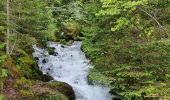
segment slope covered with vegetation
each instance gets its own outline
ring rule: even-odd
[[[89,75],[89,82],[93,84],[101,84],[108,85],[111,89],[111,93],[118,96],[121,100],[138,100],[154,98],[153,99],[163,98],[166,100],[170,99],[170,36],[170,0],[12,0],[0,0],[0,58],[1,78],[0,82],[2,91],[6,79],[10,80],[9,76],[14,78],[17,84],[19,78],[21,82],[29,81],[34,83],[36,79],[42,80],[42,76],[32,55],[33,50],[31,45],[36,44],[42,47],[45,47],[47,41],[59,41],[68,44],[75,40],[81,40],[83,43],[82,49],[86,54],[86,55],[91,61],[94,66]],[[21,91],[22,93],[31,95],[27,88],[26,91]],[[38,83],[45,84],[41,82],[35,82],[40,86]],[[32,84],[29,88],[33,88]],[[63,97],[62,92],[61,95],[59,96]]]
[[[99,4],[97,0],[96,1],[88,2],[85,7],[90,14],[86,17],[89,23],[83,27],[84,37],[84,42],[83,49],[87,55],[92,61],[95,66],[91,71],[89,78],[91,81],[96,82],[96,81],[105,84],[109,84],[111,88],[111,93],[117,95],[124,100],[130,99],[139,100],[144,98],[145,96],[149,98],[149,96],[162,97],[168,99],[170,92],[170,76],[169,78],[170,72],[170,51],[169,28],[170,30],[169,21],[169,17],[170,13],[169,10],[170,5],[168,1],[156,0],[155,1],[149,0],[140,0],[136,1],[126,0],[104,0]]]
[[[74,93],[72,89],[68,84],[60,82],[49,82],[52,78],[47,75],[43,75],[39,69],[35,59],[32,56],[33,51],[32,45],[36,44],[42,47],[46,47],[46,42],[50,40],[53,41],[56,41],[55,32],[57,29],[55,25],[55,20],[53,16],[51,8],[49,8],[50,4],[45,0],[0,0],[0,57],[0,95],[0,100],[28,100],[32,99],[41,100],[51,99],[64,100],[68,100],[68,99],[72,100],[74,97]]]

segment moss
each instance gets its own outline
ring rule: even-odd
[[[69,90],[69,88],[64,88],[65,85],[65,83],[62,83],[62,82],[50,82],[50,83],[49,82],[40,82],[40,81],[38,81],[34,83],[34,86],[32,87],[33,92],[35,94],[36,97],[41,98],[42,100],[68,100],[68,98],[70,98],[68,95],[63,92],[62,91],[70,91],[70,92],[74,92]],[[69,99],[69,100],[73,100],[73,99]],[[62,91],[60,90],[61,87]]]
[[[67,44],[67,41],[64,39],[60,39],[60,43],[63,44]]]
[[[20,90],[20,95],[23,97],[25,97],[30,98],[28,97],[33,97],[33,93],[31,91],[27,90]]]
[[[69,99],[70,100],[74,100],[75,99],[75,95],[73,90],[71,86],[66,83],[60,82],[59,82],[53,81],[55,82],[51,82],[47,84],[47,86],[53,89],[57,90],[61,93],[68,97]]]
[[[55,88],[59,86],[62,86],[64,84],[60,82],[51,82],[47,84],[49,85],[48,86],[51,88]]]
[[[40,71],[36,62],[33,58],[32,55],[32,49],[31,44],[29,44],[20,49],[17,48],[16,47],[11,55],[12,56],[7,57],[6,62],[5,60],[6,69],[8,70],[9,74],[9,76],[13,76],[6,81],[6,86],[2,88],[5,89],[6,89],[3,93],[5,94],[5,98],[17,100],[32,100],[30,99],[37,100],[66,100],[70,99],[71,100],[75,100],[69,98],[75,98],[74,92],[71,87],[67,84],[60,82],[49,82],[51,83],[45,82],[41,82],[44,81],[50,81],[52,78],[43,75],[41,71]],[[54,53],[54,49],[56,48],[49,48],[49,53],[52,54]],[[22,44],[18,44],[17,47],[22,47]],[[27,50],[23,50],[23,48],[27,48]],[[0,84],[4,82],[0,80]],[[24,42],[25,45],[26,43],[26,41],[22,41]],[[10,95],[6,94],[8,93],[12,95]],[[38,80],[42,80],[42,81],[38,81]],[[10,90],[12,91],[7,91]]]
[[[48,81],[54,80],[52,76],[46,74],[42,74],[44,75],[41,75],[41,81],[46,82],[50,82]]]
[[[23,77],[16,79],[14,83],[14,88],[19,91],[19,92],[18,96],[14,99],[24,100],[22,99],[27,100],[33,99],[36,100],[68,100],[69,96],[64,93],[59,90],[61,87],[62,89],[62,91],[70,91],[69,88],[65,88],[65,83],[57,82],[49,82],[51,83],[47,82],[37,81],[29,80]],[[71,99],[69,100],[74,100],[72,99]]]
[[[32,81],[25,79],[27,78],[22,77],[17,79],[16,79],[14,84],[14,88],[19,91],[19,94],[21,98],[26,98],[24,97],[29,98],[34,96],[32,91],[31,90],[33,85]]]
[[[32,56],[27,53],[23,50],[18,50],[12,55],[11,55],[14,60],[13,61],[13,62],[17,67],[20,71],[22,75],[20,75],[30,79],[40,79],[41,74],[42,74],[39,69],[38,66]]]
[[[79,32],[80,32],[80,26],[76,21],[72,20],[66,20],[64,23],[63,21],[61,27],[60,31],[65,33],[62,35],[64,39],[68,40],[72,40],[73,38],[73,40],[77,37]]]
[[[0,94],[0,100],[4,100],[4,98],[2,94]]]
[[[64,95],[60,93],[56,94],[58,95],[53,95],[44,97],[44,100],[68,100],[68,98]]]
[[[53,47],[49,47],[47,48],[49,55],[53,55],[55,52],[55,48]]]
[[[70,45],[75,41],[71,40],[67,42],[66,45]]]
[[[14,61],[9,55],[6,59],[5,64],[7,71],[8,69],[9,75],[13,76],[11,77],[16,77],[16,78],[20,76],[21,76],[20,70],[16,67],[14,63],[13,64]]]
[[[33,50],[32,45],[37,43],[37,40],[39,40],[34,37],[31,36],[27,34],[23,34],[19,36],[21,37],[17,39],[19,40],[18,41],[16,45],[16,48],[14,48],[14,52],[12,53],[16,53],[17,50],[18,52],[18,47],[20,51],[23,50],[25,50],[23,51],[29,53],[27,54],[32,54]],[[39,37],[36,37],[39,38],[40,36],[40,34]]]
[[[32,86],[32,82],[31,81],[26,79],[27,78],[22,77],[20,78],[15,80],[15,82],[14,87],[20,90],[29,90]]]

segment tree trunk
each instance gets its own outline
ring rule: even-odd
[[[10,11],[9,6],[9,2],[10,4],[9,0],[7,0],[6,3],[6,11],[7,15],[6,16],[7,20],[6,18],[7,23],[6,21],[7,26],[6,35],[6,54],[9,54],[10,52],[9,47],[10,49],[9,45],[9,41],[10,31],[10,26],[9,28],[10,24],[9,26],[10,22],[10,14],[9,9]]]

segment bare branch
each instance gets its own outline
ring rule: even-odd
[[[162,26],[159,21],[153,16],[145,10],[139,7],[139,9],[145,13],[150,17],[157,23],[160,28],[163,28],[163,24]]]

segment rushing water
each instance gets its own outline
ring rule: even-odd
[[[65,82],[69,84],[73,87],[73,89],[75,92],[76,96],[76,100],[111,100],[111,97],[109,93],[109,89],[106,87],[101,86],[97,85],[89,85],[87,79],[88,72],[90,67],[93,67],[89,64],[89,60],[85,57],[85,55],[81,50],[81,42],[74,42],[72,45],[68,46],[57,43],[51,42],[49,42],[48,45],[50,47],[54,47],[56,52],[55,55],[49,55],[48,52],[35,46],[33,46],[35,50],[35,51],[33,54],[34,57],[38,57],[39,59],[38,63],[40,68],[44,74],[50,74],[55,80]]]

